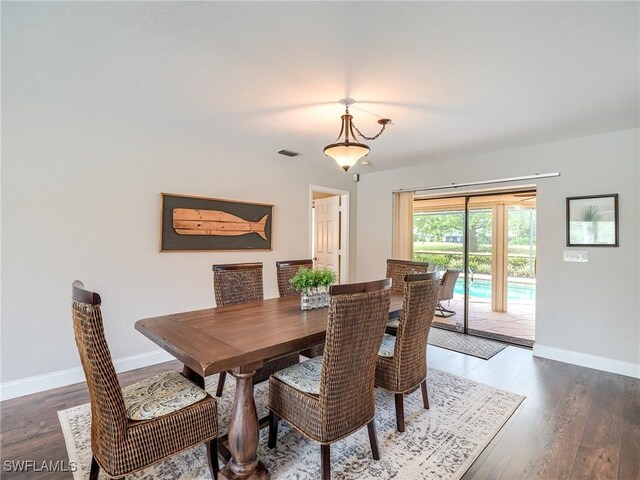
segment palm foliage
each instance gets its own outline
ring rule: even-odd
[[[599,206],[592,205],[583,208],[578,211],[576,215],[576,221],[585,222],[598,222],[602,220],[604,216],[600,213]]]

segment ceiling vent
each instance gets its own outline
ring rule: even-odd
[[[285,156],[291,157],[295,157],[300,155],[300,153],[293,151],[284,149],[277,152],[278,153]]]

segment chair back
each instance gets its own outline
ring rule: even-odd
[[[279,261],[276,263],[278,287],[280,297],[292,296],[298,294],[289,281],[293,277],[294,277],[300,268],[313,268],[313,260],[309,259],[302,260]]]
[[[426,352],[428,336],[438,300],[439,282],[428,274],[411,274],[405,278],[403,306],[396,335],[395,347],[393,359],[395,364],[396,378],[398,383],[395,387],[397,391],[405,391],[414,387],[424,380],[426,376]]]
[[[442,277],[440,286],[440,290],[438,296],[438,300],[449,300],[453,298],[455,284],[461,272],[460,270],[446,270]]]
[[[72,288],[72,314],[75,339],[87,383],[90,398],[92,418],[91,429],[91,443],[94,456],[105,466],[109,464],[108,459],[113,457],[116,450],[125,440],[127,427],[126,412],[121,388],[118,380],[104,333],[101,311],[101,297],[96,293],[85,290],[82,282],[74,281]]]
[[[213,265],[214,293],[216,305],[220,307],[257,301],[264,299],[263,282],[263,263],[240,263],[238,264],[223,264]]]
[[[429,264],[427,262],[423,262],[389,259],[387,261],[387,267],[386,276],[392,279],[391,291],[397,293],[402,293],[404,290],[404,279],[407,274],[416,273],[427,273]]]
[[[432,271],[434,272],[407,274],[404,279],[404,282],[414,281],[427,280],[438,280],[438,285],[439,283],[438,272]]]
[[[375,411],[374,390],[376,359],[388,319],[390,299],[390,279],[372,282],[348,285],[336,285],[329,287],[331,296],[321,375],[319,399],[322,418],[323,437],[337,439],[353,431],[354,425],[363,425],[372,419]]]

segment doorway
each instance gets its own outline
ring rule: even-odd
[[[339,283],[349,283],[349,192],[313,185],[310,188],[310,252],[316,268],[329,268],[337,274]]]
[[[536,190],[492,193],[440,198],[419,198],[414,201],[414,259],[429,262],[431,267],[443,273],[448,270],[459,272],[451,297],[442,302],[451,315],[446,317],[434,316],[434,326],[463,332],[525,346],[532,346],[535,339],[535,295],[536,289],[535,266]]]

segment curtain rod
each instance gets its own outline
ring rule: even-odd
[[[540,174],[538,173],[530,175],[490,180],[460,183],[453,183],[445,185],[416,188],[394,190],[393,193],[408,192],[417,192],[439,190],[464,187],[490,184],[505,183],[509,182],[527,180],[545,178],[556,177],[560,177],[560,172],[554,172],[550,173],[544,173]]]

